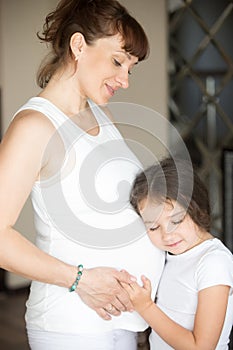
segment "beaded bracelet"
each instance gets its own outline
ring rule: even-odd
[[[77,276],[74,282],[70,288],[69,287],[69,292],[72,292],[76,290],[78,284],[80,279],[81,279],[83,269],[83,265],[81,263],[79,266],[78,264],[77,270],[78,268]]]

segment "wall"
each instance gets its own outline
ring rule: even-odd
[[[138,65],[130,78],[130,86],[127,92],[122,90],[116,100],[121,101],[129,101],[152,108],[165,116],[167,115],[167,32],[166,1],[162,0],[121,0],[121,2],[140,23],[143,27],[149,39],[150,47],[150,54],[148,59]]]
[[[162,0],[122,0],[121,2],[140,23],[143,27],[148,37],[150,45],[150,53],[149,58],[145,61],[141,62],[134,68],[132,76],[130,76],[130,85],[127,91],[122,90],[118,92],[112,101],[121,102],[121,107],[115,108],[122,117],[119,117],[121,124],[119,128],[132,149],[133,149],[144,166],[150,165],[156,158],[160,158],[167,153],[166,149],[168,141],[168,132],[167,117],[168,113],[167,106],[167,86],[168,82],[167,77],[167,20],[166,1]],[[126,104],[126,102],[134,103],[132,105]]]
[[[35,82],[36,71],[39,64],[46,51],[45,46],[39,42],[36,36],[36,32],[41,29],[45,15],[57,4],[57,0],[0,0],[0,43],[1,47],[0,56],[0,83],[2,90],[2,122],[3,132],[7,128],[12,117],[17,108],[21,105],[30,97],[38,93],[38,89]],[[151,53],[149,59],[136,67],[135,72],[131,79],[130,88],[126,91],[119,92],[113,101],[118,102],[130,102],[157,111],[166,117],[167,113],[167,79],[166,66],[167,60],[166,17],[165,0],[122,0],[121,3],[126,6],[129,10],[139,21],[143,26],[149,38],[151,47]],[[34,230],[31,215],[31,205],[29,199],[16,225],[20,232],[23,232],[30,240],[34,241]],[[159,144],[155,146],[149,143],[147,135],[139,135],[140,142],[144,143],[158,155],[164,154],[164,148]],[[11,274],[8,274],[8,283],[10,287],[20,286],[26,282],[22,279]],[[166,128],[160,127],[160,122],[157,125],[157,131],[166,143],[167,133]],[[135,129],[131,130],[121,130],[127,137],[131,138],[133,133],[135,133]]]
[[[39,64],[46,51],[44,45],[40,44],[36,36],[36,32],[41,29],[42,20],[45,16],[53,7],[57,0],[0,0],[0,38],[1,42],[0,61],[0,83],[2,91],[2,129],[5,131],[15,111],[30,97],[38,93],[38,89],[35,82],[36,71]],[[25,205],[23,210],[15,227],[33,242],[35,234],[31,212],[31,203],[29,199]],[[9,288],[21,287],[29,282],[22,278],[11,273],[7,273],[7,278],[6,283]]]

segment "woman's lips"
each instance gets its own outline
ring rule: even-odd
[[[110,86],[106,84],[107,89],[109,92],[111,96],[113,96],[116,90],[114,89]]]

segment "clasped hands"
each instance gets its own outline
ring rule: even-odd
[[[97,312],[98,315],[105,320],[111,320],[112,316],[118,316],[124,311],[132,312],[138,308],[134,306],[135,296],[140,299],[139,294],[146,292],[147,299],[151,299],[150,295],[152,291],[149,284],[147,289],[138,285],[135,277],[131,275],[125,270],[119,271],[113,268],[105,267],[96,267],[98,268],[84,269],[82,278],[76,291],[84,303]],[[136,304],[138,304],[137,300]]]

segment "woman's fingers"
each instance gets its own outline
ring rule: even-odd
[[[125,270],[120,270],[122,271],[117,271],[117,273],[116,278],[117,278],[119,282],[127,283],[129,284],[133,282],[136,282],[137,281],[136,277],[130,274]]]
[[[126,290],[122,287],[121,282],[127,284],[136,279],[125,271],[121,272],[115,269],[104,267],[98,267],[100,268],[89,269],[85,269],[77,289],[77,292],[82,299],[88,306],[96,308],[100,308],[105,309],[106,306],[110,304],[114,306],[115,310],[111,314],[118,316],[122,311],[133,311],[134,309],[132,303]],[[105,314],[102,309],[101,314]]]
[[[108,314],[115,316],[119,316],[121,313],[114,305],[110,304],[108,305],[104,308]]]
[[[126,289],[124,289],[120,284],[120,292],[117,293],[117,298],[118,302],[116,304],[117,309],[119,306],[120,308],[120,310],[123,311],[127,311],[132,312],[134,309],[133,305],[130,299],[129,294]],[[115,305],[114,301],[113,304]]]
[[[95,309],[96,313],[103,319],[107,321],[112,319],[108,312],[103,308],[99,308]]]

